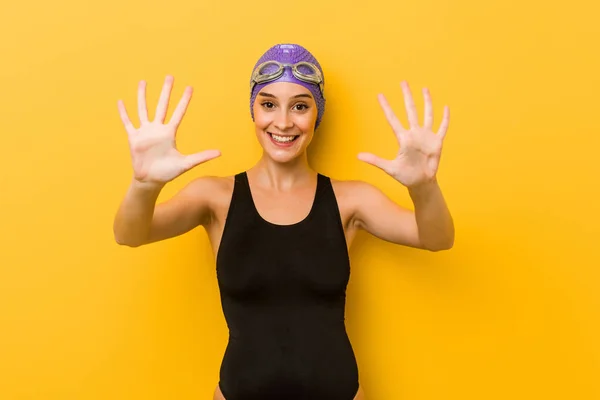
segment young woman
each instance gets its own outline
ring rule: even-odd
[[[203,177],[194,180],[168,201],[156,205],[157,196],[165,184],[195,166],[220,156],[220,151],[210,150],[191,155],[182,155],[176,150],[175,135],[192,95],[192,87],[187,87],[170,121],[164,122],[174,78],[167,76],[153,121],[148,120],[145,96],[145,82],[141,80],[138,90],[138,109],[141,125],[136,129],[129,119],[122,101],[118,101],[119,112],[128,134],[134,177],[114,220],[115,239],[120,244],[135,247],[180,235],[201,224],[207,232],[216,258],[216,268],[224,315],[229,329],[229,340],[220,369],[220,380],[214,391],[215,400],[350,400],[365,399],[359,382],[357,364],[344,324],[345,293],[350,273],[348,250],[357,231],[362,229],[384,240],[402,245],[434,251],[452,248],[454,239],[453,223],[436,179],[443,141],[449,122],[449,110],[446,106],[440,129],[434,134],[431,98],[427,89],[423,91],[426,100],[424,122],[420,125],[408,84],[401,82],[410,127],[402,127],[382,94],[378,99],[400,145],[395,160],[385,160],[368,153],[358,154],[359,159],[380,168],[407,188],[414,203],[414,212],[399,206],[375,187],[365,182],[333,180],[312,170],[308,163],[306,150],[323,116],[325,105],[323,72],[317,60],[304,48],[295,44],[279,44],[269,49],[257,62],[251,78],[250,105],[256,136],[263,150],[261,159],[248,170],[230,177]]]

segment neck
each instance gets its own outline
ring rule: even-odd
[[[286,163],[277,162],[264,153],[260,160],[248,172],[260,186],[272,188],[272,189],[285,191],[297,185],[302,185],[315,180],[316,172],[309,167],[306,151],[302,155]]]

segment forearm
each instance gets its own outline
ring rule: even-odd
[[[149,237],[156,201],[163,186],[144,184],[133,179],[115,217],[113,228],[115,239],[117,243],[133,247],[139,246],[145,243]]]
[[[454,227],[453,220],[437,181],[433,181],[421,185],[417,187],[409,188],[409,193],[414,204],[415,214],[421,243],[427,248],[433,251],[450,249],[454,243]]]

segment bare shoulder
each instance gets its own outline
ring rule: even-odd
[[[339,180],[331,178],[331,181],[334,191],[339,202],[346,203],[355,207],[362,201],[370,197],[376,196],[382,192],[379,189],[373,185],[363,181],[357,180]]]
[[[194,179],[188,183],[171,199],[161,206],[161,212],[165,214],[176,214],[183,218],[193,221],[197,224],[204,225],[210,224],[214,218],[224,207],[228,207],[233,188],[234,176],[221,177],[215,176],[202,176]]]
[[[234,182],[234,176],[228,176],[222,177],[216,176],[204,176],[193,179],[188,185],[190,193],[199,194],[211,194],[208,197],[224,195],[228,192],[231,193]]]
[[[233,184],[233,177],[220,177],[208,176],[194,179],[187,184],[172,197],[166,201],[156,205],[152,222],[149,242],[162,240],[183,234],[199,225],[208,226],[215,220],[215,216],[221,215],[221,210],[228,206]]]
[[[364,230],[377,237],[389,242],[417,248],[423,248],[420,238],[414,212],[407,208],[401,206],[388,197],[384,192],[375,186],[366,182],[356,180],[350,181],[331,181],[335,192],[339,194],[339,209],[345,208],[351,216],[351,224],[354,228]]]
[[[373,186],[363,181],[355,180],[339,180],[331,178],[331,182],[342,218],[344,220],[345,226],[350,227],[354,225],[360,215],[361,204],[365,201],[366,198],[372,197],[372,192],[379,190]]]
[[[340,210],[348,215],[350,222],[359,228],[369,230],[369,227],[375,225],[374,220],[380,221],[383,225],[391,222],[396,216],[401,215],[403,218],[410,217],[410,212],[406,209],[393,202],[384,192],[377,187],[369,183],[358,180],[332,180],[332,184]]]
[[[205,176],[194,179],[188,184],[187,189],[192,197],[197,199],[209,209],[211,213],[217,212],[224,207],[228,207],[233,190],[234,182],[234,176],[227,176],[223,177],[215,176]]]

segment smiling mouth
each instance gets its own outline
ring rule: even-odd
[[[267,132],[269,135],[275,142],[284,144],[293,142],[300,136],[298,135],[293,135],[295,136],[287,135],[283,136],[274,134],[269,132]]]

